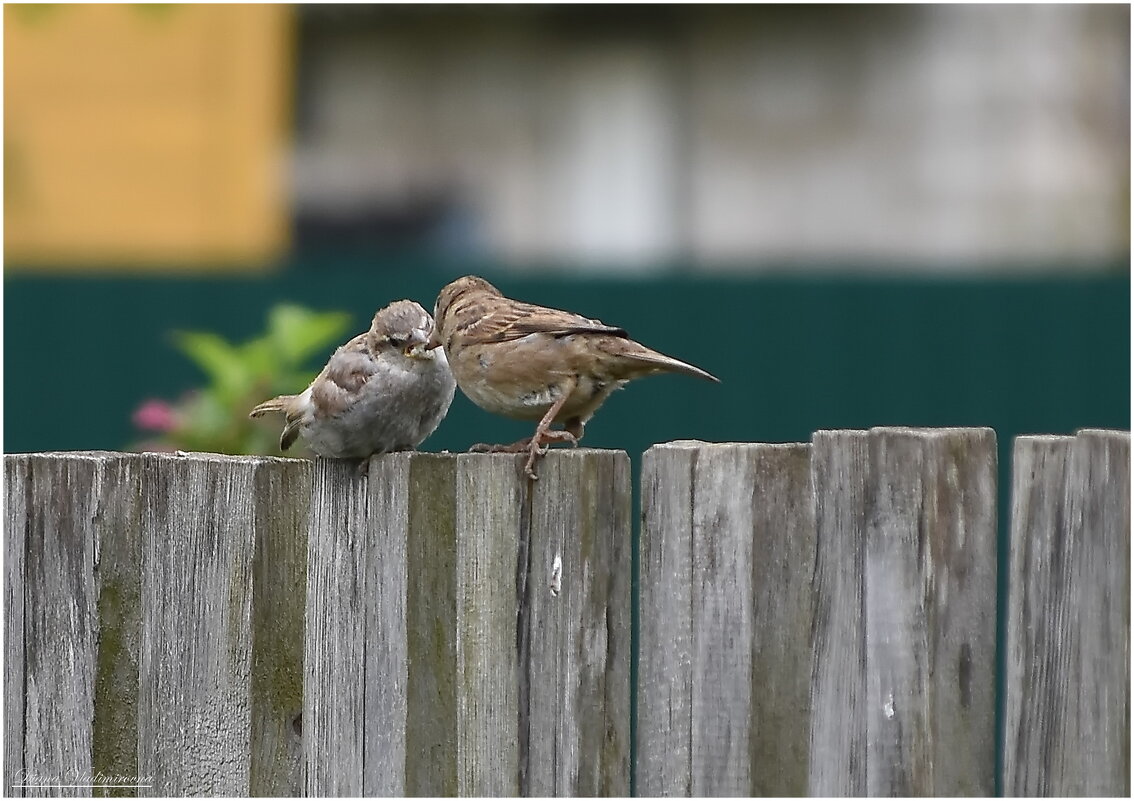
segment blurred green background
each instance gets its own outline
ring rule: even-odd
[[[272,276],[209,278],[75,277],[8,276],[5,282],[5,448],[9,451],[123,448],[139,436],[130,423],[130,412],[151,396],[173,399],[204,382],[204,375],[172,346],[172,329],[211,330],[238,341],[261,332],[268,309],[282,300],[353,315],[353,332],[365,330],[374,311],[394,298],[409,297],[431,309],[438,288],[467,269],[482,273],[513,297],[567,308],[622,326],[649,346],[691,361],[721,377],[719,386],[670,375],[642,379],[612,397],[586,428],[587,446],[619,448],[636,455],[655,442],[686,438],[714,441],[803,441],[818,429],[883,425],[990,426],[996,429],[1004,462],[1011,437],[1024,433],[1070,433],[1081,427],[1130,427],[1130,288],[1128,275],[1116,272],[1083,276],[924,278],[809,274],[734,278],[577,278],[565,272],[526,277],[481,266],[394,262],[380,272],[326,262],[316,271],[299,266]],[[458,392],[449,415],[423,448],[463,450],[476,441],[511,441],[530,434],[530,424],[497,418],[476,408]],[[333,347],[310,361],[317,369]]]

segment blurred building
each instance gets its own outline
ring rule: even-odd
[[[680,264],[697,268],[758,270],[770,266],[1089,268],[1129,258],[1129,7],[1085,6],[174,6],[158,20],[123,22],[145,14],[122,6],[59,7],[30,21],[6,7],[6,254],[11,261],[113,254],[121,260],[132,237],[152,244],[164,243],[166,261],[206,261],[218,257],[254,262],[294,253],[392,248],[498,260],[528,269],[551,263],[645,271]],[[138,261],[155,261],[162,247],[137,248]],[[115,34],[109,21],[131,27],[131,38]],[[78,34],[101,18],[98,37]],[[51,250],[60,241],[76,242],[73,252]]]
[[[262,5],[7,5],[4,9],[4,210],[6,263],[38,263],[79,268],[106,264],[159,269],[171,264],[199,267],[262,263],[287,253],[290,214],[285,169],[289,139],[288,98],[291,92],[291,12],[287,7]]]

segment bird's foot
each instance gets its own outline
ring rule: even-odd
[[[536,435],[530,438],[527,448],[529,454],[525,466],[525,473],[532,481],[539,479],[534,469],[535,461],[549,450],[551,445],[557,442],[569,442],[573,448],[578,446],[578,438],[570,432],[563,430],[547,430],[541,431],[537,430]]]
[[[470,447],[468,452],[491,453],[528,453],[528,458],[525,464],[525,474],[533,480],[539,480],[534,468],[536,460],[547,452],[551,445],[560,442],[567,442],[573,447],[578,447],[578,437],[571,432],[564,430],[537,430],[536,434],[532,436],[507,445],[479,443]]]

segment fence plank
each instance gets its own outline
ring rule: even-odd
[[[1129,796],[1129,768],[1130,449],[1128,432],[1080,431],[1077,437],[1020,437],[1015,441],[1008,611],[1004,791],[1013,795]]]
[[[517,630],[517,591],[518,573],[526,577],[526,556],[518,565],[522,522],[525,518],[524,489],[519,470],[519,457],[462,455],[457,457],[457,626],[458,714],[457,718],[458,794],[464,796],[516,796],[520,794],[519,660]]]
[[[1081,758],[1074,763],[1078,772],[1071,776],[1075,793],[1090,796],[1130,796],[1130,469],[1129,432],[1086,430],[1077,434],[1069,474],[1071,538],[1082,546],[1076,579],[1076,597],[1079,680],[1067,686],[1077,697],[1075,734]]]
[[[248,794],[250,758],[250,705],[252,565],[255,548],[254,494],[256,461],[210,454],[179,456],[148,454],[143,457],[142,494],[146,501],[143,522],[142,642],[140,668],[139,735],[139,771],[154,778],[154,791],[166,795],[241,795]]]
[[[810,583],[815,552],[809,444],[786,445],[720,445],[702,449],[695,468],[693,530],[694,616],[693,795],[802,795],[806,789],[811,616]]]
[[[410,465],[406,570],[407,574],[406,628],[407,640],[407,670],[406,703],[409,710],[406,734],[406,794],[416,796],[453,796],[457,794],[457,668],[456,645],[458,627],[456,589],[457,538],[456,519],[456,457],[440,454],[413,454]]]
[[[988,429],[881,429],[870,431],[872,513],[868,521],[865,564],[867,707],[867,792],[871,795],[990,795],[993,789],[995,668],[996,530],[996,449],[994,433]]]
[[[812,670],[810,757],[808,792],[810,796],[862,797],[866,795],[866,743],[865,600],[864,565],[868,508],[869,435],[867,431],[819,431],[813,437],[812,467],[817,542],[814,581],[814,658]]]
[[[37,455],[29,458],[27,475],[25,581],[25,649],[24,766],[28,785],[56,785],[52,787],[24,790],[27,795],[85,796],[91,794],[92,769],[93,731],[97,654],[98,600],[94,569],[99,528],[107,522],[100,504],[106,463],[118,458],[112,454],[84,453],[63,455]]]
[[[810,587],[814,547],[809,445],[712,445],[683,442],[652,447],[643,468],[644,521],[642,554],[643,622],[640,668],[639,793],[711,795],[801,795],[806,789],[811,614]],[[688,680],[690,700],[688,726],[682,720],[668,721],[670,701]],[[666,750],[690,755],[683,763],[672,757],[664,783],[646,773],[663,761]],[[689,602],[664,562],[681,572],[689,560]],[[689,670],[668,652],[689,636]],[[679,734],[661,734],[668,727],[688,732],[688,747]],[[682,504],[689,509],[688,518],[672,504]]]
[[[307,795],[358,796],[363,794],[365,679],[366,545],[369,534],[367,479],[357,475],[356,468],[344,461],[320,459],[314,461],[314,484],[308,542],[303,724],[306,772],[305,787]]]
[[[98,525],[96,529],[96,585],[98,596],[98,648],[93,731],[92,766],[99,781],[109,784],[150,784],[149,779],[141,776],[138,767],[138,711],[142,613],[142,533],[141,460],[135,456],[120,456],[102,461],[95,490],[98,496]],[[150,788],[99,790],[95,795],[136,795]]]
[[[630,479],[628,458],[621,452],[577,450],[563,452],[542,463],[539,482],[528,486],[531,496],[528,572],[518,620],[526,625],[530,646],[526,659],[520,662],[520,682],[527,682],[528,722],[524,794],[531,796],[625,796],[629,794]]]
[[[406,694],[408,661],[406,613],[407,557],[410,454],[399,453],[371,460],[367,485],[369,493],[366,540],[361,545],[365,592],[363,610],[364,641],[363,794],[369,796],[400,796],[405,794],[407,709]],[[428,491],[415,486],[414,491]]]
[[[753,476],[742,446],[702,446],[695,461],[692,500],[692,655],[692,795],[697,796],[748,796],[755,779],[751,756],[754,749],[752,723],[756,725],[753,692],[755,636],[754,565],[758,558],[753,533]]]
[[[811,581],[814,570],[816,535],[809,444],[743,446],[748,452],[754,492],[750,500],[754,541],[754,597],[753,708],[751,760],[754,766],[751,795],[798,796],[806,794],[809,732],[809,692],[812,649],[813,614]],[[761,768],[768,765],[778,766],[774,772]]]
[[[1017,437],[1014,444],[1007,632],[1005,736],[1003,789],[1007,795],[1048,796],[1055,793],[1051,781],[1052,761],[1065,750],[1061,738],[1064,727],[1059,682],[1069,679],[1065,641],[1070,629],[1063,570],[1070,562],[1063,515],[1072,438],[1052,436]]]
[[[303,672],[307,569],[307,540],[312,492],[312,464],[302,460],[264,459],[256,465],[254,511],[256,545],[253,566],[251,700],[250,734],[252,751],[249,768],[250,796],[300,796],[304,785],[302,737]]]
[[[7,455],[5,459],[5,548],[4,553],[5,575],[4,602],[4,795],[20,798],[26,794],[20,785],[25,784],[24,762],[25,718],[25,560],[26,546],[25,539],[28,522],[26,500],[29,489],[31,455]]]
[[[637,747],[635,771],[636,794],[643,797],[692,795],[692,666],[693,662],[692,575],[694,467],[700,443],[675,442],[649,448],[642,458],[640,557],[640,610],[637,723]]]

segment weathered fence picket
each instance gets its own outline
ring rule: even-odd
[[[996,600],[996,439],[991,429],[882,429],[870,430],[864,587],[866,756],[866,792],[873,796],[940,795],[991,795],[994,789]]]
[[[643,795],[801,795],[806,791],[807,703],[810,648],[805,636],[811,629],[810,564],[815,555],[808,445],[711,444],[680,442],[652,447],[643,458],[643,517],[641,555],[641,621],[638,704],[637,792]],[[760,770],[758,764],[775,765],[774,769]]]
[[[1036,436],[1019,438],[1015,441],[1007,638],[1006,714],[1003,787],[1007,795],[1098,796],[1130,796],[1130,445],[1128,432],[1084,430],[1075,437]]]
[[[26,505],[26,494],[30,485],[29,470],[33,456],[14,456],[5,458],[5,470],[4,619],[4,743],[3,747],[4,769],[3,794],[23,796],[25,792],[16,785],[23,785],[25,776],[26,706],[26,656],[25,596],[27,591],[26,572],[26,531],[29,526]]]
[[[864,624],[866,539],[868,522],[869,438],[868,431],[820,431],[813,435],[811,472],[815,494],[816,539],[823,546],[815,555],[813,587],[813,663],[811,677],[810,740],[807,793],[835,796],[866,796],[867,728],[865,680],[866,648]]]
[[[14,795],[88,795],[93,781],[102,795],[624,795],[629,793],[631,517],[629,461],[624,452],[557,450],[540,462],[538,483],[522,478],[522,456],[410,453],[374,458],[363,476],[345,462],[200,455],[59,453],[5,456],[5,792]],[[995,743],[996,445],[989,429],[883,429],[817,432],[809,445],[671,443],[651,448],[643,458],[636,787],[641,795],[959,795],[992,793]],[[1129,794],[1129,433],[1085,431],[1076,436],[1017,439],[1013,464],[1004,786],[1008,794]]]
[[[991,794],[993,784],[996,551],[995,436],[990,430],[875,429],[869,432],[819,432],[810,446],[674,444],[653,447],[644,457],[638,787],[644,794],[743,795],[859,794],[882,795]]]

